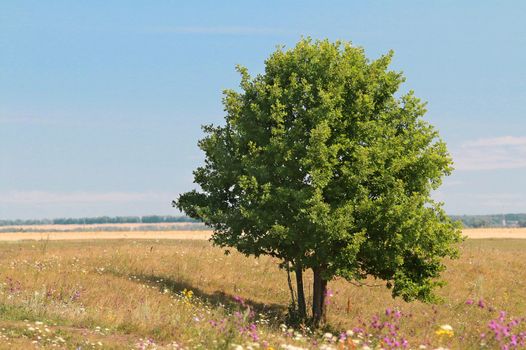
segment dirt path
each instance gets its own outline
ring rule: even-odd
[[[175,230],[171,231],[90,231],[68,232],[12,232],[0,233],[0,241],[42,240],[87,240],[110,239],[173,239],[196,240],[205,240],[210,237],[211,231],[202,231],[192,230],[188,231],[182,230]],[[526,239],[526,228],[496,228],[492,229],[464,229],[462,233],[472,239],[495,238],[515,238]]]

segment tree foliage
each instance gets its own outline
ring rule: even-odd
[[[213,242],[222,247],[233,247],[247,255],[270,255],[295,266],[298,270],[313,269],[315,276],[314,304],[322,308],[326,282],[337,276],[350,280],[360,280],[369,275],[385,280],[395,296],[430,301],[440,273],[444,268],[442,258],[456,256],[455,243],[461,240],[459,227],[446,216],[440,204],[431,199],[430,194],[452,170],[452,161],[436,130],[422,118],[426,111],[425,104],[410,92],[397,98],[396,94],[404,78],[400,72],[389,70],[392,52],[373,60],[366,59],[363,49],[346,42],[313,41],[305,38],[292,49],[279,48],[265,61],[265,72],[252,78],[245,67],[237,67],[241,76],[240,91],[228,90],[224,91],[225,122],[223,126],[204,126],[205,136],[198,145],[206,154],[205,164],[194,171],[195,182],[202,188],[181,195],[175,204],[190,217],[201,219],[214,230]],[[314,317],[320,319],[320,310],[313,309]]]

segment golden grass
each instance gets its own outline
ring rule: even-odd
[[[463,234],[470,238],[475,239],[497,238],[526,239],[526,227],[522,227],[520,228],[485,228],[467,229],[463,229]]]
[[[207,323],[212,320],[228,319],[232,322],[232,312],[236,309],[235,296],[241,296],[258,312],[265,314],[269,324],[259,327],[261,337],[273,344],[289,341],[279,329],[290,301],[285,272],[278,269],[277,262],[269,258],[248,258],[236,253],[227,256],[205,241],[147,240],[88,241],[44,241],[35,242],[5,242],[0,244],[0,342],[0,348],[25,349],[35,341],[42,346],[52,347],[52,340],[46,343],[28,330],[36,322],[44,322],[55,339],[59,336],[66,341],[54,347],[74,348],[78,346],[100,348],[124,348],[136,347],[141,339],[154,338],[157,347],[174,348],[173,341],[188,348],[213,349],[246,339],[241,335],[229,333],[230,340]],[[496,313],[465,304],[466,299],[483,300],[497,310],[503,309],[516,316],[526,316],[526,269],[526,240],[468,240],[461,246],[462,258],[449,262],[444,277],[449,284],[439,292],[445,302],[436,306],[392,300],[385,287],[359,287],[341,280],[332,281],[328,286],[334,293],[329,306],[329,324],[333,329],[346,330],[369,321],[374,314],[383,314],[386,307],[398,308],[407,316],[402,319],[401,330],[414,345],[441,342],[454,348],[478,348],[480,333],[486,330],[487,321]],[[434,332],[439,324],[449,323],[458,335],[446,341],[438,339]],[[193,300],[188,300],[181,293],[185,289],[194,292]],[[312,285],[311,275],[307,274],[306,289]],[[383,284],[371,279],[368,284]]]
[[[171,224],[156,224],[152,225],[144,224],[120,224],[108,226],[106,224],[102,225],[54,225],[1,227],[5,231],[0,233],[0,241],[49,240],[92,240],[107,239],[111,240],[118,239],[163,239],[208,240],[213,232],[206,230],[184,230],[189,224],[175,224],[181,227],[176,230],[170,230]],[[463,229],[463,235],[473,239],[503,238],[518,239],[526,239],[526,228],[491,228],[483,229]],[[23,230],[39,230],[39,232],[28,232]],[[156,230],[147,230],[152,227],[156,227]],[[118,230],[103,231],[106,229],[114,229]],[[91,226],[94,231],[89,231]]]
[[[207,240],[211,236],[211,231],[191,230],[159,231],[86,231],[64,232],[57,232],[53,231],[47,232],[6,232],[0,233],[0,241],[20,241],[31,240],[35,241],[50,240],[102,240],[131,239],[144,239],[163,240],[167,239],[172,240],[176,239],[187,240]]]
[[[160,223],[158,224],[106,224],[84,225],[41,225],[7,226],[0,227],[0,241],[35,240],[66,240],[119,239],[197,239],[206,240],[210,238],[212,231],[202,229],[200,225],[188,223]],[[520,239],[526,239],[526,228],[481,228],[477,229],[463,229],[463,235],[473,239],[501,238]]]

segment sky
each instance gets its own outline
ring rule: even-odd
[[[200,126],[204,124],[221,124],[224,116],[221,100],[223,88],[238,88],[239,78],[234,65],[243,64],[253,74],[262,73],[265,59],[280,45],[291,47],[304,35],[315,39],[346,40],[364,48],[368,57],[374,59],[391,49],[395,52],[392,69],[403,71],[406,78],[402,91],[413,90],[417,96],[428,102],[426,119],[438,129],[453,157],[456,170],[432,196],[442,201],[448,214],[526,213],[526,24],[526,2],[522,1],[232,1],[40,1],[6,0],[0,2],[0,219],[16,219],[121,215],[180,215],[169,203],[179,194],[193,188],[192,171],[205,159],[196,144],[203,135]]]

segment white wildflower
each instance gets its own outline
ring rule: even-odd
[[[328,340],[332,340],[333,336],[333,334],[328,332],[324,334],[323,337],[324,339]]]

